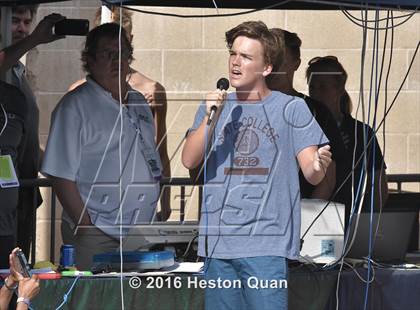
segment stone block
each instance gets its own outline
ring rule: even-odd
[[[385,162],[387,166],[387,174],[396,174],[407,173],[407,139],[406,135],[400,134],[388,134],[386,139]]]
[[[58,52],[50,51],[40,51],[39,53],[27,55],[27,65],[28,67],[34,75],[37,88],[37,91],[44,92],[66,92],[71,84],[85,76],[81,68],[80,55],[79,51],[62,51]]]
[[[158,50],[135,50],[133,54],[135,59],[131,65],[134,69],[142,73],[151,79],[156,81],[161,82],[163,78],[162,57],[162,51]]]
[[[418,134],[410,134],[408,137],[408,172],[411,173],[420,173],[420,135]]]
[[[162,49],[193,49],[202,47],[202,19],[197,18],[191,19],[187,19],[172,17],[165,17],[139,13],[133,13],[133,38],[135,47],[141,49],[157,48]],[[179,14],[201,14],[202,9],[177,8],[141,7],[137,8],[149,11],[168,12]]]
[[[163,65],[164,75],[163,79],[166,90],[177,93],[202,91],[207,92],[215,89],[217,80],[221,77],[228,77],[228,54],[227,50],[186,50],[180,51],[172,50],[164,51],[164,61]]]
[[[50,127],[51,115],[58,102],[59,102],[63,95],[61,94],[56,94],[39,93],[37,96],[37,101],[40,113],[39,128],[39,135],[48,135]]]
[[[408,89],[412,91],[420,92],[420,57],[419,55],[420,51],[418,51],[410,72],[408,78]],[[408,50],[407,69],[410,64],[414,55],[414,50]]]
[[[298,71],[295,75],[295,88],[307,92],[307,87],[305,73],[308,66],[308,61],[315,57],[331,55],[336,56],[347,72],[348,78],[346,85],[347,91],[359,91],[360,87],[362,67],[361,66],[361,52],[357,50],[322,49],[318,48],[314,49],[302,50],[302,56],[301,54],[302,63]],[[407,70],[406,55],[406,51],[393,51],[393,58],[391,70],[388,83],[388,90],[397,90],[400,86]],[[372,50],[370,50],[366,53],[363,78],[363,87],[365,90],[369,90],[371,86],[370,81],[373,80],[373,88],[375,88],[375,75],[371,75],[372,61]],[[385,62],[383,73],[381,89],[384,89],[385,85],[387,62]],[[402,89],[407,89],[407,85],[406,83]],[[379,66],[378,73],[381,71]],[[381,51],[379,56],[382,57]]]
[[[362,37],[362,33],[360,29],[356,27],[349,21],[345,17],[339,10],[325,11],[320,11],[310,10],[306,11],[296,10],[291,10],[286,12],[286,22],[285,29],[298,34],[302,41],[302,49],[358,49],[362,46],[361,41]]]
[[[252,20],[257,21],[261,20],[266,23],[269,28],[277,27],[284,28],[285,24],[285,12],[278,10],[264,10],[256,12],[242,15],[210,18],[206,18],[203,20],[204,26],[204,33],[203,37],[204,43],[204,48],[213,49],[226,49],[225,36],[225,32],[238,25],[243,22]],[[249,10],[229,9],[218,9],[218,15],[231,14],[248,11]],[[216,14],[215,9],[205,9],[203,14]]]

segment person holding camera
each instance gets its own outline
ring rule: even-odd
[[[4,283],[0,290],[0,310],[7,309],[16,289],[18,294],[16,310],[25,310],[29,308],[30,302],[40,291],[39,280],[35,274],[30,278],[24,278],[20,272],[19,262],[16,253],[21,249],[15,248],[9,255],[10,274],[4,281]]]
[[[9,264],[9,255],[16,245],[17,212],[19,189],[19,183],[17,179],[21,176],[21,171],[25,165],[23,155],[27,139],[27,103],[23,94],[17,87],[0,81],[0,145],[1,175],[0,199],[1,203],[0,212],[0,269],[8,268]]]
[[[39,127],[39,111],[35,96],[28,80],[25,66],[19,60],[23,55],[40,44],[49,43],[63,38],[63,36],[57,36],[53,34],[53,27],[59,21],[64,19],[65,17],[59,14],[51,14],[42,19],[31,34],[32,25],[37,9],[38,5],[22,5],[18,6],[12,6],[12,23],[11,27],[12,35],[12,44],[1,51],[0,58],[0,74],[4,74],[11,68],[11,84],[17,87],[24,94],[27,104],[27,113],[25,119],[26,126],[25,131],[27,137],[25,147],[20,155],[24,158],[19,177],[22,179],[37,179],[39,168],[43,153],[39,146],[38,125]],[[28,256],[31,242],[31,228],[35,220],[33,217],[33,198],[35,194],[37,198],[37,207],[43,202],[38,189],[30,188],[20,188],[19,191],[17,235],[17,242],[22,248],[24,253]]]

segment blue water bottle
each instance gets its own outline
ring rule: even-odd
[[[73,245],[62,245],[61,248],[60,252],[61,254],[60,261],[60,265],[64,267],[71,267],[75,266],[75,249]]]

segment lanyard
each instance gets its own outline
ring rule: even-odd
[[[154,147],[147,146],[145,139],[144,139],[140,125],[133,119],[128,108],[123,106],[122,109],[128,117],[129,121],[134,128],[136,132],[136,139],[138,136],[141,147],[141,150],[145,158],[150,171],[156,181],[161,180],[161,171],[159,163],[159,158],[157,153]]]

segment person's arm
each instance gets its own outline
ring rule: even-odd
[[[86,78],[84,78],[75,82],[71,85],[70,86],[67,91],[68,92],[72,91],[73,90],[79,86],[85,83],[86,82]]]
[[[19,281],[23,279],[22,273],[20,275],[19,268],[20,264],[19,263],[16,254],[17,251],[21,249],[15,247],[9,256],[9,264],[10,272],[9,276],[5,279],[4,284],[0,290],[0,310],[7,310],[9,306],[10,301],[14,293],[14,292],[18,285]]]
[[[155,88],[153,94],[153,100],[152,104],[155,110],[154,120],[155,124],[156,132],[156,143],[158,147],[158,150],[162,164],[163,176],[170,178],[171,176],[170,163],[167,148],[167,135],[166,122],[167,104],[166,93],[164,87],[158,83],[155,83]],[[158,215],[161,221],[166,221],[169,217],[171,213],[170,202],[170,187],[169,186],[162,188],[161,200],[160,198],[161,206],[161,210]]]
[[[313,185],[319,184],[325,176],[327,169],[331,162],[331,156],[330,147],[331,146],[327,145],[320,148],[316,146],[310,146],[305,148],[298,153],[297,157],[299,165],[304,175],[306,180]]]
[[[203,160],[204,154],[205,140],[206,124],[209,117],[206,115],[198,129],[190,132],[185,141],[182,153],[182,162],[185,167],[190,170],[195,168],[199,166]]]
[[[170,177],[171,175],[169,158],[167,148],[167,134],[166,123],[167,103],[165,89],[159,84],[157,84],[154,96],[155,116],[156,142],[162,163],[163,167],[163,175],[166,177]]]
[[[16,64],[23,55],[30,50],[40,44],[48,43],[56,40],[64,38],[64,36],[57,36],[53,34],[53,28],[54,24],[61,20],[65,18],[65,17],[59,14],[54,13],[47,16],[39,23],[31,34],[17,43],[3,49],[2,54],[0,66],[0,74],[3,74],[9,69]]]
[[[61,204],[62,204],[63,208],[71,218],[74,224],[79,225],[92,225],[88,212],[84,212],[84,204],[80,195],[79,191],[75,182],[73,181],[62,178],[50,176],[53,184],[53,187]]]
[[[25,310],[29,308],[27,303],[28,303],[39,293],[40,289],[39,284],[39,280],[36,275],[32,275],[32,277],[30,278],[23,278],[19,281],[18,294],[17,305],[16,309],[19,310]]]
[[[332,161],[328,168],[327,168],[325,176],[321,182],[317,185],[312,193],[311,198],[316,199],[322,199],[326,200],[330,199],[331,196],[334,190],[336,183],[336,166],[335,161]]]
[[[210,112],[212,106],[217,106],[217,111],[215,116],[215,120],[216,120],[222,109],[222,104],[226,97],[226,91],[222,90],[217,90],[206,95],[206,114],[201,123],[197,129],[189,132],[184,145],[182,153],[182,163],[187,169],[191,170],[199,166],[203,160],[204,156],[204,150],[206,141],[206,137],[207,123]],[[213,121],[210,128],[207,138],[209,142],[214,130],[215,121]]]
[[[1,287],[0,292],[0,310],[7,310],[11,299],[14,293],[14,288],[17,286],[18,282],[14,280],[11,276],[8,276],[4,281],[5,284]]]

